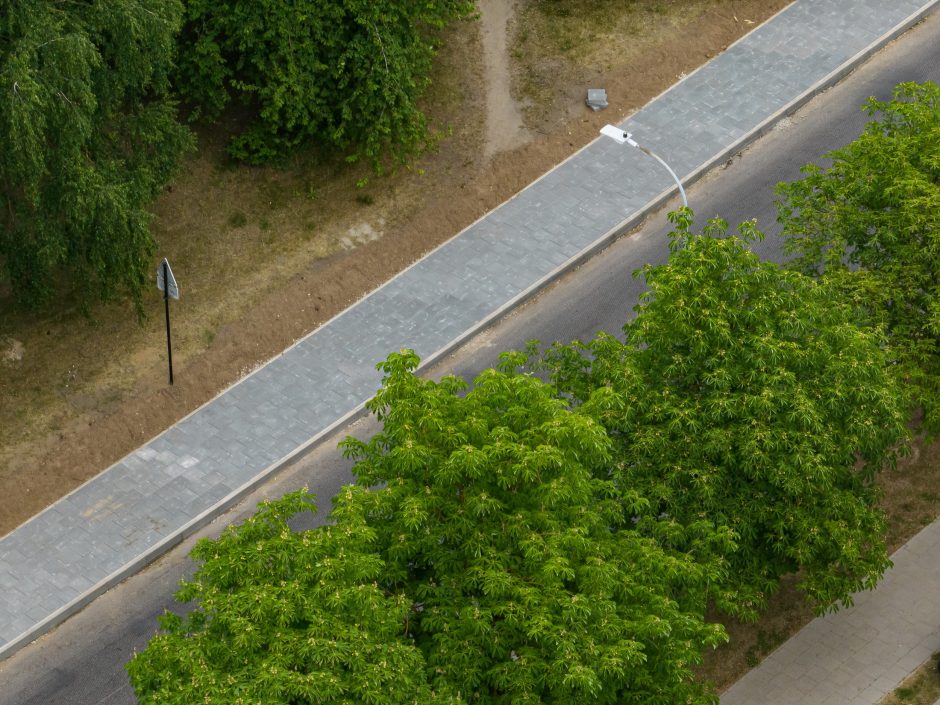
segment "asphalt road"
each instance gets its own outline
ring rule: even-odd
[[[187,555],[197,537],[216,535],[226,524],[243,519],[261,499],[277,496],[305,485],[322,498],[329,498],[350,479],[349,464],[334,448],[347,433],[365,438],[377,428],[371,420],[360,420],[337,434],[274,479],[240,505],[138,575],[125,581],[49,634],[0,663],[0,705],[133,705],[136,701],[122,666],[136,650],[144,647],[156,628],[156,617],[167,608],[176,609],[171,596],[180,579],[192,569]],[[754,217],[768,237],[753,248],[766,258],[778,258],[781,251],[773,204],[773,187],[777,182],[798,178],[800,165],[814,161],[822,163],[820,155],[849,142],[862,130],[866,117],[858,107],[870,96],[889,98],[893,86],[902,81],[940,80],[940,13],[935,13],[833,88],[818,97],[755,144],[688,190],[689,201],[700,221],[719,214],[733,225]],[[666,258],[668,225],[663,211],[651,216],[644,227],[622,239],[427,372],[434,377],[448,372],[471,378],[495,362],[499,351],[521,347],[530,339],[569,341],[590,338],[597,330],[620,331],[645,285],[630,274],[644,264],[660,262]]]

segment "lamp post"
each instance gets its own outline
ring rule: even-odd
[[[656,160],[667,170],[674,180],[677,185],[683,201],[684,206],[688,207],[688,202],[685,191],[680,179],[669,165],[661,158],[650,150],[640,145],[632,138],[632,134],[624,131],[612,125],[608,124],[603,127],[600,131],[602,135],[609,137],[620,144],[626,144],[636,148]]]

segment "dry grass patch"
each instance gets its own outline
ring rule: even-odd
[[[889,517],[887,540],[889,551],[895,551],[922,529],[940,517],[940,440],[929,443],[921,438],[912,444],[910,456],[901,460],[896,469],[883,471],[879,476],[878,483],[884,490],[882,505]]]
[[[940,659],[940,652],[932,655],[930,660],[924,663],[898,686],[893,692],[879,701],[878,705],[934,705],[940,698],[940,673],[938,673],[938,659]]]

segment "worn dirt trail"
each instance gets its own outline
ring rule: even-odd
[[[484,152],[487,157],[512,149],[529,141],[532,136],[525,127],[520,107],[511,94],[510,78],[511,64],[508,52],[508,27],[516,6],[513,0],[478,0],[477,5],[480,15],[485,81],[487,87],[486,96],[486,124]]]

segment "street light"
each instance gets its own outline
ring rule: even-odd
[[[684,206],[688,207],[688,203],[685,191],[679,178],[670,166],[662,159],[650,150],[640,145],[632,138],[632,134],[612,125],[607,124],[600,130],[601,134],[611,138],[620,144],[627,144],[638,149],[644,153],[658,161],[670,174],[678,186],[683,202]]]

